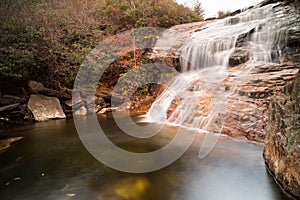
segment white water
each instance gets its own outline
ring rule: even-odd
[[[249,56],[250,64],[248,64],[249,69],[241,73],[250,73],[251,69],[251,63],[260,62],[282,62],[282,55],[281,51],[285,44],[287,33],[286,26],[293,22],[294,16],[284,14],[287,8],[278,3],[246,11],[238,15],[211,23],[201,28],[201,30],[191,35],[191,41],[182,47],[180,59],[181,69],[181,74],[175,77],[169,87],[152,105],[147,114],[153,122],[160,122],[176,124],[204,130],[217,133],[221,132],[225,111],[226,99],[226,95],[230,95],[230,92],[225,94],[222,82],[227,76],[226,70],[228,66],[229,59],[239,44],[249,52]],[[177,108],[167,114],[174,98],[177,100]],[[244,39],[242,44],[237,42],[242,35]],[[239,74],[239,77],[243,77],[243,74]],[[236,85],[241,81],[237,80]]]

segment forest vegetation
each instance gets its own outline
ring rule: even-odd
[[[44,84],[48,87],[55,88],[59,84],[71,88],[78,69],[85,57],[99,42],[105,38],[120,32],[134,28],[143,27],[160,27],[167,28],[175,25],[203,20],[203,12],[200,5],[193,10],[177,4],[174,0],[105,0],[101,1],[97,0],[1,0],[0,6],[0,85],[7,90],[7,88],[21,86],[28,80],[35,80]]]

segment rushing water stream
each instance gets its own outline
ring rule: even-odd
[[[262,145],[253,144],[234,140],[225,137],[221,138],[209,156],[201,160],[197,159],[198,147],[203,137],[199,134],[193,145],[189,149],[181,158],[166,168],[155,172],[143,174],[133,174],[118,172],[103,165],[92,157],[86,150],[80,141],[75,129],[73,120],[58,120],[15,128],[5,131],[3,135],[24,136],[23,140],[14,144],[12,148],[1,154],[0,159],[1,166],[0,171],[0,194],[1,200],[48,200],[79,199],[83,200],[102,199],[140,199],[147,200],[160,199],[164,200],[168,199],[193,200],[199,199],[225,200],[242,199],[273,200],[286,199],[286,197],[268,174],[262,158]],[[118,129],[112,118],[101,118],[100,123],[110,139],[123,148],[135,152],[146,152],[155,150],[169,142],[176,132],[176,127],[165,127],[160,134],[149,139],[138,139],[128,136]]]
[[[169,123],[203,130],[214,134],[207,134],[205,140],[210,142],[205,146],[202,146],[199,153],[200,158],[205,157],[217,141],[223,129],[224,120],[226,113],[226,109],[227,97],[236,93],[237,86],[246,81],[243,77],[247,77],[257,62],[264,63],[280,62],[283,60],[282,51],[285,47],[288,33],[287,27],[295,21],[299,16],[298,14],[288,14],[290,8],[286,7],[281,3],[267,5],[263,7],[251,9],[234,16],[208,24],[201,28],[191,35],[189,41],[180,48],[180,68],[182,73],[176,76],[167,89],[162,94],[152,105],[147,114],[151,122]],[[242,57],[246,54],[244,62],[249,61],[246,65],[245,70],[239,72],[236,76],[234,83],[229,87],[225,89],[224,82],[228,77],[227,68],[229,65],[230,57],[235,53]],[[176,103],[176,107],[171,108]],[[242,51],[244,55],[240,55]]]
[[[154,102],[147,114],[156,122],[168,122],[206,130],[214,132],[220,132],[222,128],[219,115],[223,116],[226,102],[226,96],[235,92],[236,86],[243,82],[243,76],[248,75],[256,62],[280,62],[283,60],[282,53],[286,42],[288,31],[287,27],[300,16],[293,14],[289,14],[285,6],[280,3],[275,3],[259,8],[251,9],[234,16],[208,24],[198,30],[190,36],[190,41],[183,46],[180,51],[180,68],[183,73],[177,76],[166,91]],[[238,78],[229,92],[225,93],[225,89],[222,81],[226,79],[230,56],[237,50],[241,51],[248,55],[250,61],[247,65],[247,70],[237,75]],[[212,105],[207,105],[207,112],[199,112],[199,102],[204,95],[206,99],[211,98]],[[169,115],[166,114],[171,103],[176,97],[179,102],[177,108]]]

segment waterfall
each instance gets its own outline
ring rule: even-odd
[[[287,35],[286,26],[293,22],[293,16],[285,15],[286,11],[286,7],[281,3],[267,5],[263,7],[250,9],[231,17],[208,24],[197,31],[190,36],[190,41],[183,46],[180,50],[180,69],[181,73],[173,79],[167,90],[153,103],[147,114],[153,122],[159,122],[176,124],[201,130],[208,132],[221,133],[225,112],[226,96],[231,93],[225,92],[222,82],[227,76],[227,69],[230,57],[234,54],[237,49],[242,49],[248,53],[249,66],[251,71],[251,63],[260,62],[283,62],[282,51],[285,44]],[[249,73],[248,70],[242,73]]]

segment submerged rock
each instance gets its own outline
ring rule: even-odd
[[[24,137],[16,137],[12,138],[0,139],[0,153],[3,152],[11,146],[11,144],[22,139]]]
[[[283,93],[276,97],[272,98],[269,111],[269,119],[266,134],[264,153],[264,157],[270,171],[274,176],[277,181],[283,188],[285,190],[294,197],[300,199],[300,73],[299,71],[295,81],[286,86]]]
[[[130,178],[125,178],[120,180],[116,183],[112,185],[111,185],[103,190],[98,194],[97,200],[116,199],[122,200],[123,199],[132,200],[141,199],[145,199],[147,194],[147,192],[151,186],[149,180],[143,177],[128,177]]]
[[[42,95],[38,95],[32,94],[34,95],[31,95],[28,103],[28,107],[33,114],[36,121],[46,121],[50,119],[62,119],[66,118],[66,116],[63,111],[60,103],[58,99],[54,97],[49,97]]]
[[[75,116],[86,116],[88,112],[86,108],[83,106],[81,108],[75,111]]]

